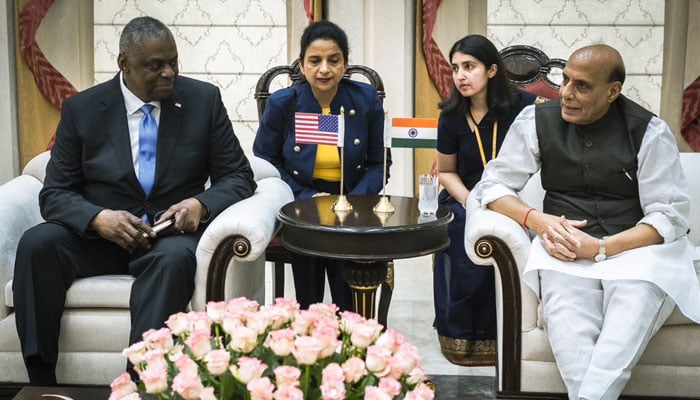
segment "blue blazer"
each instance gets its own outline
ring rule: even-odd
[[[251,168],[235,136],[218,88],[210,84],[180,76],[176,78],[172,95],[161,102],[161,112],[158,134],[155,181],[151,193],[146,195],[139,182],[134,168],[125,106],[117,73],[114,78],[75,95],[63,102],[61,118],[56,133],[56,142],[52,149],[40,198],[41,214],[48,221],[59,222],[82,234],[95,234],[87,228],[95,215],[105,208],[128,211],[137,216],[147,214],[152,218],[154,214],[186,198],[195,197],[209,209],[212,218],[228,206],[253,194],[256,187]],[[205,191],[205,184],[210,177],[212,185]]]
[[[269,97],[254,141],[253,150],[254,154],[272,163],[279,171],[283,180],[292,188],[296,199],[305,199],[311,197],[318,192],[313,184],[313,173],[315,164],[317,144],[297,144],[295,139],[294,122],[294,112],[321,113],[321,109],[312,92],[309,84],[305,82],[289,88],[278,90]],[[344,184],[344,193],[351,194],[379,193],[383,185],[383,161],[384,149],[383,138],[384,112],[376,90],[368,84],[347,79],[341,79],[337,93],[331,104],[331,114],[340,114],[341,105],[345,113]],[[387,180],[391,158],[389,153],[387,159]]]

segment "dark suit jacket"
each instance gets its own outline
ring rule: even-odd
[[[80,234],[90,234],[89,223],[103,209],[125,210],[139,217],[145,213],[151,216],[186,198],[196,197],[209,209],[212,218],[228,206],[251,195],[256,187],[251,168],[235,136],[218,88],[210,84],[180,76],[176,78],[172,95],[162,101],[157,144],[155,182],[150,194],[146,196],[139,182],[133,165],[126,111],[118,75],[111,80],[97,85],[73,96],[63,103],[61,119],[56,132],[56,142],[52,150],[40,199],[41,213],[45,220],[65,224]],[[210,176],[212,186],[205,191],[205,183]]]
[[[297,200],[308,198],[318,192],[313,184],[313,173],[315,165],[317,145],[296,144],[294,129],[294,112],[322,113],[320,107],[312,92],[309,84],[305,82],[292,87],[278,90],[268,98],[255,140],[253,150],[255,155],[267,160],[277,167],[283,180],[291,187]],[[331,114],[340,114],[340,107],[344,108],[345,118],[344,177],[345,193],[352,194],[378,193],[383,188],[383,164],[384,146],[383,141],[384,113],[381,102],[375,89],[366,83],[343,79],[339,85],[338,91],[331,104]],[[387,180],[391,157],[388,153],[387,166]]]

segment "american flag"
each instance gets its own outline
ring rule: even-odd
[[[320,114],[295,112],[295,137],[297,143],[306,144],[317,144],[336,145],[343,148],[344,136],[343,121],[341,115],[326,115]]]

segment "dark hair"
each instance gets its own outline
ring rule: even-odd
[[[300,59],[303,60],[305,55],[306,50],[313,41],[320,39],[334,41],[340,49],[343,55],[345,64],[347,64],[349,51],[347,34],[339,26],[329,21],[322,20],[311,24],[304,29],[300,42]]]
[[[509,112],[510,107],[516,100],[515,92],[511,87],[506,75],[502,60],[494,44],[487,38],[481,35],[472,34],[464,37],[456,42],[452,47],[449,53],[449,59],[451,63],[453,55],[457,52],[471,55],[483,63],[488,70],[493,64],[497,66],[497,74],[488,80],[487,89],[487,97],[488,107],[491,112],[500,114]],[[450,97],[439,104],[439,107],[444,114],[455,113],[460,116],[464,116],[468,113],[471,102],[469,98],[462,96],[454,84],[453,89]]]
[[[119,53],[132,53],[139,50],[142,44],[144,38],[162,38],[172,36],[171,32],[165,24],[154,18],[147,16],[133,18],[124,28],[121,34],[119,42]]]
[[[623,63],[616,63],[616,64],[612,66],[611,72],[608,83],[618,81],[622,84],[624,83],[625,77],[626,76],[625,67]]]

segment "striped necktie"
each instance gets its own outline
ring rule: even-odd
[[[155,177],[156,159],[156,151],[158,127],[156,122],[151,113],[154,107],[152,104],[144,104],[140,109],[143,115],[140,121],[139,130],[139,180],[144,191],[148,196],[153,186]]]

